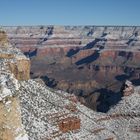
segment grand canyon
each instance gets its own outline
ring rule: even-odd
[[[129,79],[135,85],[140,85],[140,62],[139,64],[140,56],[140,27],[136,26],[16,26],[14,27],[2,27],[6,32],[8,36],[10,42],[14,47],[18,48],[30,59],[31,63],[31,69],[30,74],[32,79],[40,78],[44,81],[46,85],[52,88],[65,91],[76,96],[81,103],[94,110],[102,112],[107,112],[110,108],[112,106],[119,102],[123,94],[121,93],[124,82]]]
[[[107,54],[101,55],[105,47],[100,44],[95,50],[90,46],[89,48],[85,47],[74,48],[70,48],[66,51],[66,48],[63,48],[66,52],[60,53],[58,50],[62,48],[47,48],[54,50],[51,52],[45,51],[43,46],[42,53],[39,49],[40,45],[35,49],[32,41],[30,45],[34,48],[30,48],[28,38],[25,38],[26,34],[11,34],[14,39],[10,38],[10,31],[8,36],[4,30],[0,30],[0,140],[139,140],[140,138],[140,86],[136,86],[131,81],[123,79],[122,82],[121,88],[117,94],[117,87],[111,90],[103,87],[106,83],[105,74],[112,77],[111,83],[114,75],[121,73],[122,66],[114,68],[113,63],[104,59],[112,56],[112,49],[111,54],[107,48]],[[58,85],[53,85],[56,81],[48,78],[48,67],[52,75],[52,70],[57,74],[62,70],[64,75],[61,90],[59,89]],[[76,88],[77,85],[69,87],[74,91],[69,93],[62,90],[67,90],[63,83],[70,84],[67,82],[70,77],[75,83],[78,81],[84,83]],[[27,47],[25,43],[24,49],[19,43],[20,46],[23,52],[14,46],[14,42],[17,46],[16,39],[17,42],[19,37],[22,44],[27,42],[22,39],[28,40]],[[131,71],[133,69],[132,77],[136,78],[133,74],[138,69],[131,66],[131,68],[129,68],[128,73],[124,71],[124,73],[131,77]],[[90,88],[97,91],[95,96],[93,92],[93,100],[89,100],[87,101],[86,98],[91,98],[90,92],[88,92]],[[94,73],[97,77],[93,79],[87,75]],[[88,83],[89,78],[95,81],[96,85],[91,82],[92,84]],[[85,56],[81,51],[88,51]],[[118,57],[117,55],[113,62],[117,62]],[[94,107],[87,108],[93,103]],[[96,66],[91,64],[91,63],[97,62]],[[82,93],[76,90],[83,89]],[[106,66],[103,67],[103,64],[111,64]],[[99,57],[101,57],[102,61],[98,61]],[[131,57],[133,63],[135,57]],[[81,53],[78,60],[78,53]],[[47,58],[43,57],[47,53]],[[8,41],[13,41],[13,45],[12,44]],[[68,63],[69,61],[72,60],[72,63]],[[134,52],[132,56],[136,56]],[[71,71],[67,71],[69,67]],[[86,83],[89,87],[85,87]],[[81,102],[80,96],[83,98]],[[132,49],[135,50],[138,54],[138,50]],[[43,63],[40,63],[40,58]],[[97,64],[102,62],[101,65]],[[55,59],[55,62],[51,61]],[[110,103],[116,103],[114,104],[108,104]],[[11,28],[12,32],[15,33]],[[103,108],[98,108],[99,106]],[[86,102],[90,104],[85,103]]]

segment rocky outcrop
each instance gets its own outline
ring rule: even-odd
[[[20,140],[25,139],[23,140],[28,140],[28,137],[26,133],[22,124],[21,117],[21,110],[20,103],[19,99],[17,95],[19,94],[19,90],[20,86],[18,82],[14,77],[14,75],[6,73],[6,70],[2,71],[2,69],[0,69],[0,74],[1,72],[0,79],[0,115],[0,139],[5,140]],[[2,64],[1,62],[1,67],[4,68]]]
[[[5,61],[5,65],[7,66],[7,70],[8,68],[11,72],[12,73],[13,73],[18,80],[28,80],[30,77],[30,60],[25,57],[18,49],[14,48],[10,45],[8,45],[10,46],[6,48],[4,47],[0,47],[0,59]]]
[[[21,117],[21,111],[20,102],[18,96],[20,88],[20,85],[18,81],[15,77],[16,75],[19,80],[24,79],[22,78],[24,77],[20,78],[12,71],[8,65],[8,64],[12,64],[12,63],[16,65],[16,59],[21,59],[20,55],[23,56],[21,52],[19,50],[12,48],[8,42],[6,42],[5,38],[5,34],[4,36],[4,41],[2,40],[0,40],[1,43],[2,41],[0,48],[0,84],[0,139],[5,140],[20,140],[25,139],[23,140],[28,140],[28,137],[26,133],[22,124]],[[28,70],[28,74],[29,76],[29,72]],[[27,77],[24,78],[27,79]],[[0,35],[1,37],[1,32]],[[5,45],[6,43],[6,47]]]
[[[66,133],[66,132],[80,129],[80,119],[79,118],[75,118],[71,117],[72,118],[67,118],[60,121],[59,125],[59,129],[64,133]]]
[[[125,96],[129,96],[134,93],[134,85],[133,87],[132,82],[128,81],[127,82],[126,80],[125,85],[123,92],[124,97]]]
[[[5,46],[6,48],[6,44],[8,43],[8,38],[6,33],[2,30],[0,30],[0,46]]]
[[[12,63],[8,63],[9,68],[10,70],[15,76],[18,80],[26,80],[30,79],[30,61],[25,59],[26,60],[22,59],[24,60],[17,60],[16,62]]]
[[[2,54],[1,52],[0,57],[0,59],[13,59],[14,57],[14,55],[12,54]]]

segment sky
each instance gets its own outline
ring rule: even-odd
[[[0,25],[6,26],[29,25],[100,25],[113,25],[134,26],[139,26],[140,24],[140,0],[0,0]]]

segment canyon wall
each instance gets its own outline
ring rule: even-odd
[[[19,92],[20,88],[20,84],[19,84],[18,80],[27,80],[29,79],[30,69],[29,70],[30,65],[30,61],[17,49],[12,47],[8,41],[8,39],[6,34],[4,31],[0,31],[0,139],[3,140],[20,140],[25,139],[23,140],[28,140],[28,138],[26,133],[22,124],[21,115],[20,101],[18,97]],[[25,61],[29,64],[25,65],[24,66],[24,62]],[[26,73],[22,73],[26,71],[28,73],[24,74]],[[20,65],[19,63],[20,60]],[[22,68],[21,66],[22,64]]]
[[[21,51],[13,46],[9,43],[7,38],[8,37],[4,36],[5,41],[0,44],[0,139],[3,140],[53,140],[66,139],[77,140],[94,140],[92,139],[101,140],[101,139],[108,140],[112,140],[133,139],[138,140],[140,137],[140,125],[139,127],[140,118],[139,120],[140,114],[140,87],[135,87],[130,81],[126,81],[122,88],[122,93],[124,97],[120,98],[119,102],[115,105],[106,113],[96,112],[86,107],[78,102],[77,97],[73,94],[71,95],[61,90],[55,90],[46,86],[43,80],[46,82],[50,82],[51,86],[57,86],[62,83],[62,88],[69,88],[68,87],[73,89],[85,87],[88,89],[94,86],[95,92],[105,93],[104,95],[98,98],[98,94],[94,95],[93,102],[96,98],[105,100],[108,95],[113,93],[109,93],[101,89],[97,89],[98,81],[102,81],[102,79],[94,79],[94,81],[86,81],[84,78],[79,80],[78,83],[76,78],[81,78],[77,71],[74,70],[79,68],[79,72],[84,68],[87,75],[89,69],[92,73],[93,70],[100,71],[107,71],[105,70],[113,71],[115,73],[120,71],[118,67],[110,65],[105,66],[105,65],[87,65],[86,69],[82,62],[86,63],[85,58],[79,62],[77,60],[73,63],[60,63],[63,64],[60,69],[67,69],[71,76],[71,69],[76,74],[73,81],[77,84],[72,84],[69,86],[68,81],[63,80],[58,83],[55,83],[55,80],[49,78],[45,75],[43,75],[42,79],[37,78],[33,79],[29,79],[30,65],[30,60],[23,55]],[[85,98],[91,96],[85,93],[80,99],[81,102],[88,102],[93,103]],[[115,94],[113,94],[112,98],[109,98],[108,102],[115,99]],[[26,54],[32,60],[37,57],[30,57],[30,53]],[[56,65],[57,71],[59,71],[59,65]],[[99,53],[99,49],[93,52]],[[91,57],[86,53],[85,53],[86,57]],[[84,72],[81,77],[85,77]],[[97,104],[93,104],[95,109]],[[70,64],[73,66],[69,69],[70,65]],[[103,108],[103,101],[101,105]],[[97,108],[101,109],[98,105]],[[81,92],[78,93],[82,94]]]
[[[140,66],[139,60],[140,56],[140,27],[132,26],[134,27],[116,26],[27,26],[23,27],[20,26],[16,27],[2,27],[7,32],[9,40],[12,44],[14,46],[22,50],[26,56],[30,58],[31,62],[31,77],[35,78],[39,77],[43,79],[48,86],[58,89],[64,90],[68,92],[73,93],[78,96],[80,100],[83,100],[92,107],[91,102],[96,102],[104,90],[109,93],[116,94],[119,92],[123,82],[127,79],[131,80],[136,85],[140,84],[139,78]]]

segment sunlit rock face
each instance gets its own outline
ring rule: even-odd
[[[139,61],[140,57],[140,27],[109,26],[43,26],[35,26],[23,27],[17,26],[19,27],[3,27],[6,32],[7,32],[9,40],[12,44],[12,45],[17,47],[23,51],[25,55],[31,59],[31,77],[34,78],[41,77],[45,82],[49,86],[54,88],[59,89],[73,93],[78,96],[80,100],[84,100],[83,102],[92,108],[97,109],[95,104],[101,95],[106,97],[103,92],[105,91],[108,92],[109,96],[116,95],[120,90],[120,88],[125,81],[127,79],[131,80],[134,84],[139,85],[140,83],[139,76],[140,68],[139,70],[140,65]],[[117,98],[120,98],[120,94],[118,94]]]
[[[8,38],[6,32],[2,30],[0,30],[0,46],[2,46],[6,47],[6,45],[8,42]]]
[[[21,115],[21,111],[20,102],[18,96],[20,88],[20,86],[19,81],[15,78],[17,77],[18,78],[16,74],[12,74],[15,72],[13,70],[12,72],[8,64],[12,64],[12,63],[16,65],[17,59],[26,59],[24,55],[18,50],[16,48],[14,49],[9,43],[7,38],[6,40],[6,35],[4,31],[1,31],[0,32],[0,139],[3,140],[28,140],[28,137],[26,133],[22,124]],[[20,80],[23,78],[19,79]],[[2,36],[3,34],[3,38]]]

